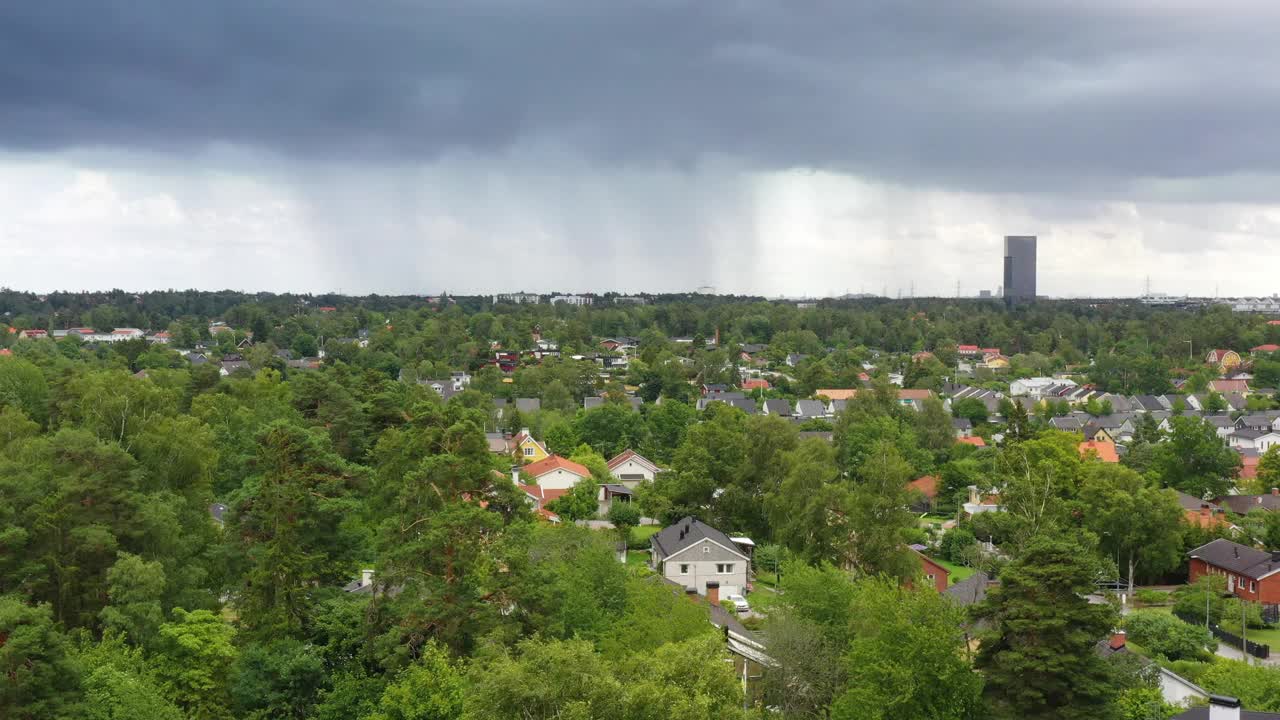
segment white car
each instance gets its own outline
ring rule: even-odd
[[[750,611],[750,607],[746,600],[743,596],[735,594],[726,595],[726,600],[732,603],[738,613],[742,613]]]

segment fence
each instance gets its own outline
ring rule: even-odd
[[[1261,659],[1268,659],[1270,655],[1270,646],[1245,640],[1231,632],[1225,630],[1216,624],[1210,624],[1209,629],[1214,637],[1229,645]],[[1180,619],[1190,624],[1199,626],[1203,624],[1203,618],[1198,619],[1184,614],[1174,613]]]

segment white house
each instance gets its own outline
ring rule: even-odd
[[[1228,444],[1234,448],[1255,449],[1259,454],[1264,453],[1271,447],[1275,445],[1280,445],[1280,433],[1273,430],[1264,431],[1245,429],[1238,429],[1228,437]]]
[[[587,306],[593,304],[593,299],[591,296],[575,295],[558,295],[550,298],[550,304],[564,304],[576,306]]]
[[[574,487],[580,482],[591,478],[590,471],[584,466],[580,464],[552,454],[545,459],[532,463],[520,469],[523,474],[533,479],[538,486],[550,490],[560,490]]]
[[[707,582],[719,583],[719,596],[742,594],[747,584],[750,559],[726,534],[691,517],[687,517],[651,536],[651,551],[650,566],[665,578],[686,588],[691,588],[703,595],[707,594]]]
[[[653,482],[660,469],[655,464],[633,450],[629,449],[609,460],[607,464],[611,474],[619,480],[620,484],[630,489],[634,489],[642,482]]]

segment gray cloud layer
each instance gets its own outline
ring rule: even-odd
[[[388,164],[431,160],[448,151],[499,152],[527,141],[567,145],[602,163],[683,166],[706,154],[736,157],[754,168],[820,167],[903,182],[1013,191],[1123,182],[1146,177],[1185,178],[1280,171],[1280,144],[1272,141],[1280,91],[1274,72],[1280,48],[1271,35],[1280,7],[1262,2],[1143,1],[1119,9],[1114,2],[1010,0],[774,3],[745,0],[640,2],[473,0],[464,3],[222,0],[210,3],[134,0],[83,3],[49,0],[0,5],[0,143],[14,150],[101,146],[169,152],[220,143],[254,146],[295,156]]]

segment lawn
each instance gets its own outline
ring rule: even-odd
[[[964,580],[973,575],[977,571],[973,568],[955,564],[945,560],[937,558],[929,558],[943,567],[949,572],[949,584],[953,585]]]
[[[780,598],[777,593],[767,589],[759,589],[747,596],[747,600],[752,610],[764,614],[768,614],[779,602]]]
[[[1280,628],[1260,629],[1247,628],[1246,638],[1251,642],[1259,643],[1269,645],[1273,650],[1280,650]],[[1236,635],[1241,635],[1240,631],[1239,624],[1224,618],[1220,625],[1223,629]]]
[[[627,550],[626,564],[629,565],[648,566],[650,555],[649,551],[632,550]]]
[[[645,525],[631,528],[629,538],[629,545],[634,546],[647,546],[651,536],[659,532],[662,528],[658,525]]]

